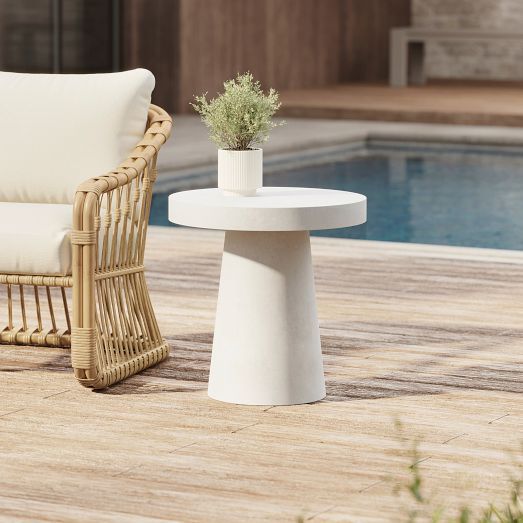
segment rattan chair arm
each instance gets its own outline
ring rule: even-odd
[[[162,108],[150,105],[147,128],[144,137],[131,154],[118,168],[104,175],[92,178],[81,184],[76,191],[73,208],[73,229],[71,235],[73,266],[72,276],[73,298],[73,315],[71,341],[72,361],[76,377],[86,386],[103,387],[167,357],[169,348],[161,337],[147,292],[143,266],[146,234],[152,195],[152,186],[157,176],[156,163],[157,153],[171,133],[172,119]]]
[[[111,192],[119,192],[113,197],[119,200],[125,187],[127,199],[131,198],[130,192],[132,189],[134,204],[140,198],[139,193],[145,194],[150,203],[152,187],[157,177],[156,161],[158,152],[170,135],[172,127],[172,119],[168,113],[158,106],[150,105],[148,113],[147,129],[143,138],[126,160],[114,170],[103,175],[91,178],[82,183],[76,191],[73,208],[73,230],[71,235],[72,245],[93,245],[97,242],[98,232],[102,233],[100,227],[109,223],[112,218],[116,218],[121,212],[120,208],[115,208],[111,200]],[[140,221],[139,227],[147,226],[149,206],[145,210],[146,214],[136,212],[136,204],[133,211],[129,213],[129,200],[123,213],[136,224],[136,220]],[[101,266],[97,263],[95,269],[100,270]],[[101,224],[103,214],[105,223]],[[103,208],[112,212],[103,212]],[[137,257],[142,258],[143,252]]]

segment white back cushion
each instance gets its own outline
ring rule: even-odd
[[[153,74],[143,68],[118,73],[75,75],[27,74],[0,72],[0,202],[72,203],[78,185],[89,178],[101,175],[116,168],[128,155],[143,137],[154,81]]]

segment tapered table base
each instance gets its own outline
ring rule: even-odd
[[[226,231],[208,391],[211,398],[231,403],[259,405],[281,405],[314,402],[326,396],[319,331],[316,308],[309,235],[308,231],[282,232],[258,232]]]

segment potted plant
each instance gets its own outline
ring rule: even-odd
[[[208,102],[206,95],[196,96],[193,107],[201,116],[202,120],[210,131],[210,138],[218,147],[218,186],[225,194],[251,196],[256,194],[256,190],[263,185],[263,150],[254,146],[267,140],[271,129],[283,123],[275,123],[271,119],[280,106],[277,92],[272,88],[266,95],[262,90],[258,81],[249,73],[237,74],[237,78],[224,82],[224,92]]]

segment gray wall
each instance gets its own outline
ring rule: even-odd
[[[440,43],[429,46],[427,53],[427,73],[430,78],[453,78],[515,80],[523,80],[523,42],[492,43],[475,42],[473,43]],[[439,28],[479,28],[523,32],[523,0],[412,0],[412,16],[414,25]]]

